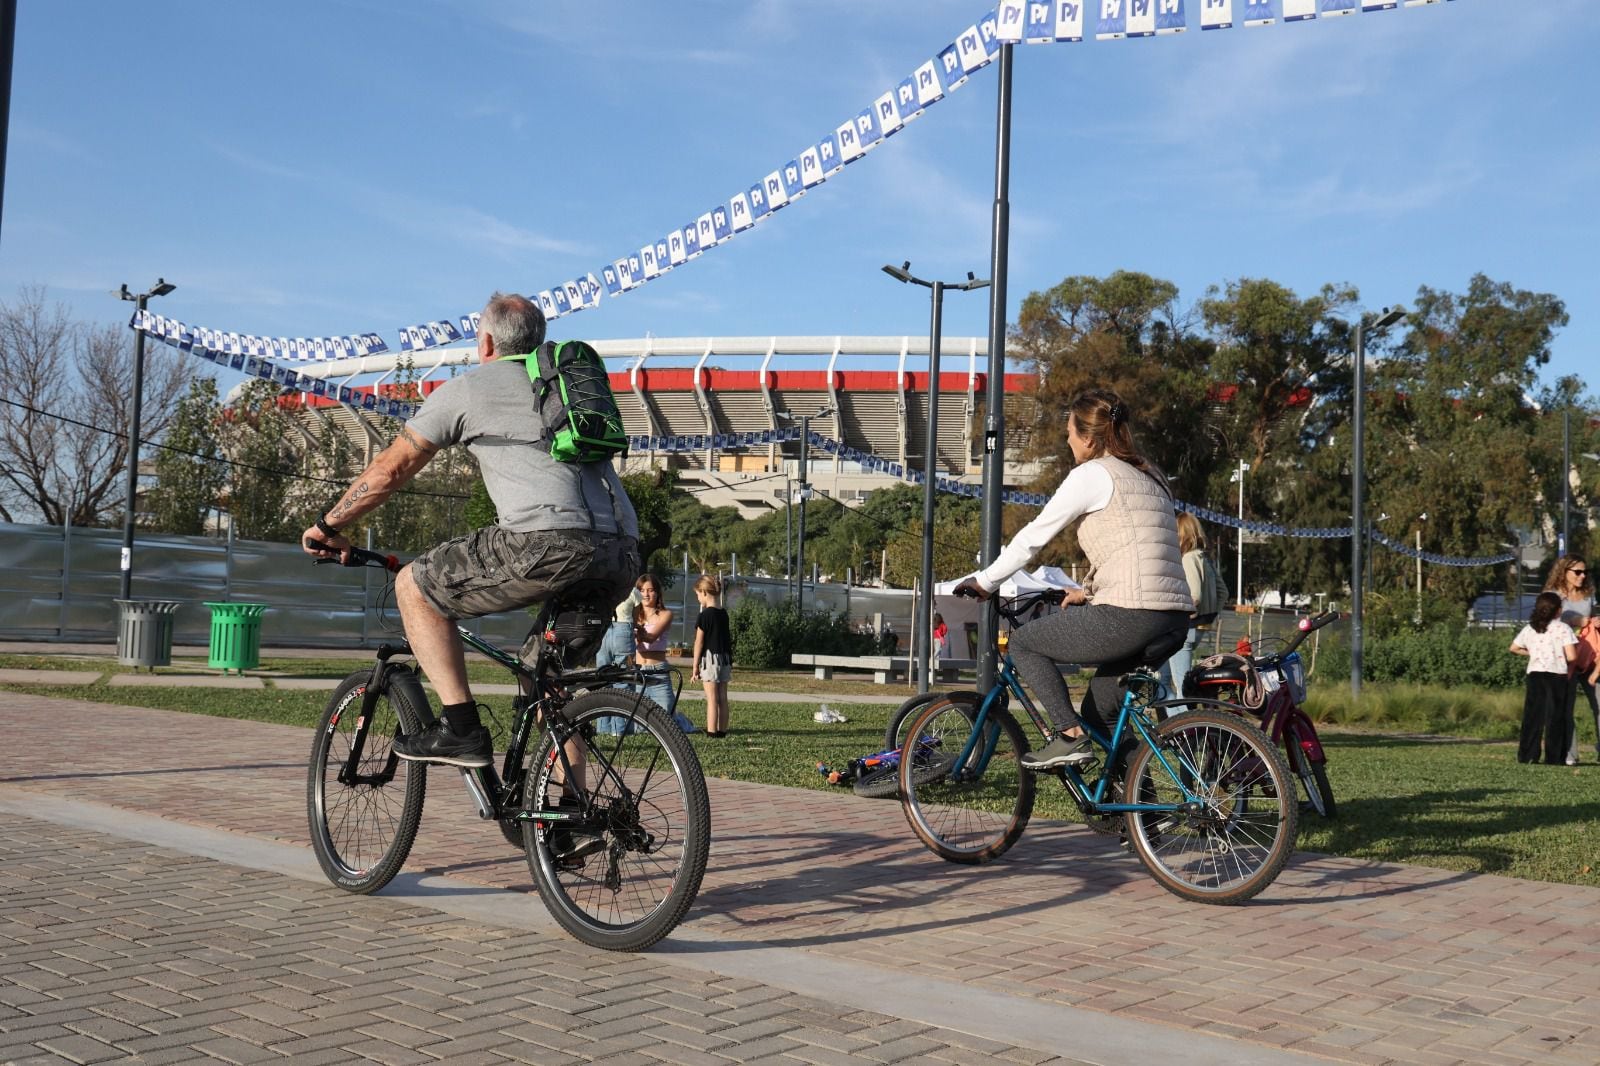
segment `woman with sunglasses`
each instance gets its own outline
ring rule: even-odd
[[[1575,716],[1577,698],[1581,691],[1588,702],[1597,733],[1597,753],[1600,753],[1600,701],[1597,697],[1596,680],[1600,667],[1595,660],[1596,623],[1592,618],[1595,602],[1593,585],[1584,558],[1574,555],[1565,555],[1558,559],[1549,574],[1545,589],[1561,597],[1562,603],[1560,618],[1579,636],[1578,657],[1572,664],[1566,698],[1564,715],[1568,737],[1566,765],[1578,764]]]

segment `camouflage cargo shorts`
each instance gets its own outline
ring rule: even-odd
[[[574,530],[515,532],[492,525],[433,548],[409,564],[417,589],[442,615],[455,621],[524,608],[583,581],[592,582],[607,608],[625,598],[642,567],[637,541],[631,537]]]

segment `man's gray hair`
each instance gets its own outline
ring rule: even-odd
[[[544,314],[535,302],[523,296],[496,292],[490,298],[480,318],[479,332],[488,334],[493,338],[496,356],[528,355],[535,351],[545,338],[546,322]]]

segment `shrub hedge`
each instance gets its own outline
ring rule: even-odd
[[[1453,624],[1376,636],[1368,635],[1364,660],[1364,680],[1379,683],[1398,683],[1492,689],[1517,689],[1523,686],[1527,660],[1509,653],[1511,630],[1472,630]],[[1350,653],[1347,641],[1325,641],[1319,653],[1315,679],[1322,683],[1347,683],[1350,675]]]
[[[745,596],[730,612],[735,664],[752,669],[790,668],[792,653],[851,655],[871,654],[874,649],[872,636],[853,633],[847,616],[822,610],[807,610],[802,614],[793,603],[772,604],[758,596]]]

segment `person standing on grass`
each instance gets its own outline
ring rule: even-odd
[[[1576,658],[1576,637],[1569,625],[1559,619],[1563,602],[1557,592],[1545,591],[1539,594],[1528,622],[1509,645],[1512,653],[1528,657],[1525,700],[1518,753],[1518,763],[1538,763],[1542,734],[1545,763],[1560,765],[1566,755],[1570,717],[1562,717],[1567,707],[1568,668]]]
[[[633,609],[635,660],[645,679],[644,695],[672,716],[676,709],[675,695],[667,661],[668,635],[675,613],[664,604],[659,580],[650,572],[637,577],[635,586],[640,601]]]
[[[1600,684],[1600,603],[1591,607],[1590,614],[1577,634],[1576,656],[1571,665],[1571,675],[1569,679],[1568,716],[1570,723],[1567,765],[1577,765],[1578,761],[1575,717],[1576,699],[1579,693],[1585,695],[1595,728],[1597,760],[1600,760],[1600,701],[1597,697],[1597,688]]]
[[[1582,631],[1591,625],[1590,619],[1595,607],[1594,588],[1583,557],[1575,555],[1565,555],[1558,559],[1549,573],[1545,588],[1561,597],[1562,604],[1560,619],[1576,632]],[[1600,734],[1600,710],[1597,706],[1595,685],[1591,677],[1593,672],[1592,649],[1583,643],[1581,634],[1578,659],[1573,665],[1567,688],[1564,716],[1569,732],[1566,761],[1568,765],[1577,765],[1577,755],[1575,715],[1577,697],[1581,693],[1585,695],[1596,720],[1597,734]],[[1597,735],[1597,751],[1600,751],[1600,735]]]
[[[728,721],[728,683],[731,672],[732,645],[728,613],[716,603],[722,591],[720,578],[703,574],[696,583],[695,592],[701,609],[696,626],[691,680],[700,680],[704,683],[706,702],[706,736],[713,738],[726,737]]]

